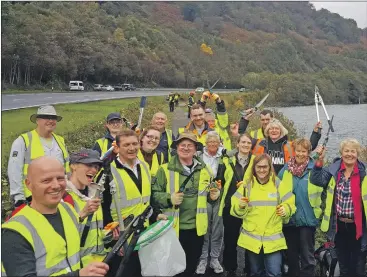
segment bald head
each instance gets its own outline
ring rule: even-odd
[[[43,156],[32,161],[28,168],[28,174],[25,182],[32,195],[32,202],[31,206],[43,214],[54,213],[58,204],[59,204],[65,191],[66,185],[65,170],[60,161],[53,157]]]
[[[53,157],[45,156],[43,156],[32,160],[28,168],[28,173],[27,178],[29,179],[41,173],[46,171],[58,169],[64,172],[64,168],[60,161]]]

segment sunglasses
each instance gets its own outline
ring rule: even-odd
[[[38,118],[48,120],[57,120],[57,116],[51,115],[40,115],[36,117]]]

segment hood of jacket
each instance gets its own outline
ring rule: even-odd
[[[334,159],[332,164],[329,167],[329,171],[334,177],[336,179],[341,166],[342,160],[340,157]],[[357,159],[357,164],[360,174],[361,178],[361,182],[366,175],[366,167],[364,163],[362,161],[358,160]]]

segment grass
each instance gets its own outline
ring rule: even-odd
[[[96,121],[101,120],[106,117],[108,113],[118,111],[125,107],[132,102],[137,101],[137,97],[133,99],[125,100],[110,100],[98,102],[73,104],[64,104],[55,106],[58,114],[64,117],[57,125],[56,133],[62,135],[89,124]],[[12,142],[21,134],[33,129],[36,125],[29,120],[31,114],[37,113],[37,108],[28,108],[24,109],[7,111],[2,112],[2,164],[4,164],[4,157],[9,155]]]

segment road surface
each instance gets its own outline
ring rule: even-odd
[[[159,96],[168,95],[172,91],[186,93],[190,91],[189,89],[140,89],[135,91],[114,91],[110,92],[106,91],[73,92],[57,93],[43,93],[11,94],[2,94],[2,101],[1,105],[2,111],[12,110],[31,107],[37,107],[43,105],[51,105],[67,103],[77,103],[97,101],[101,100],[118,99],[146,96]],[[231,91],[219,90],[215,90],[221,93]]]

